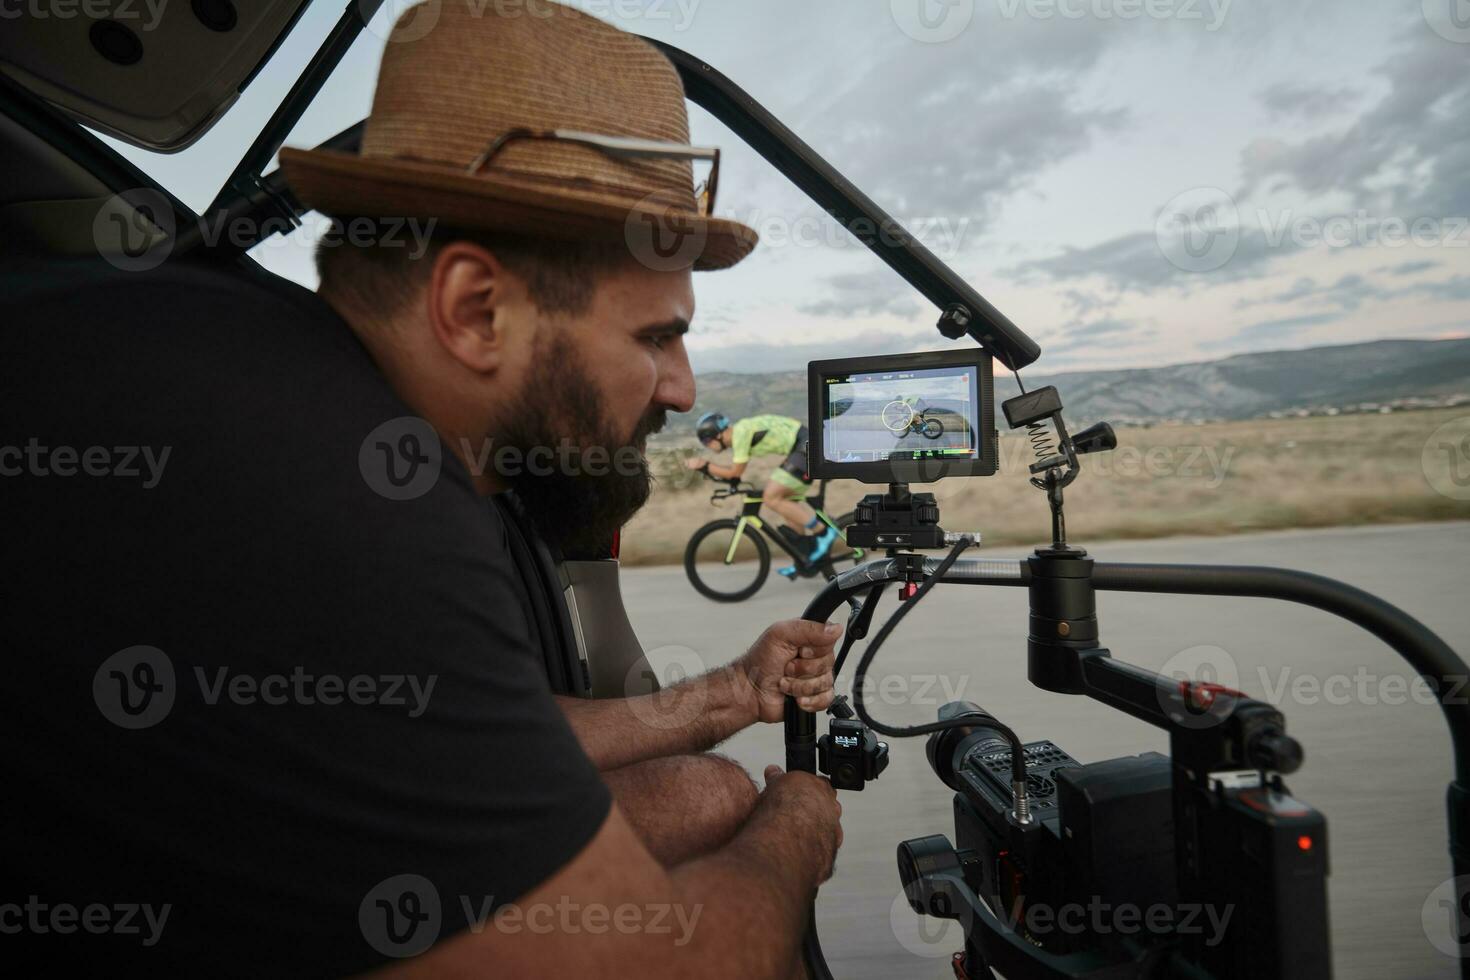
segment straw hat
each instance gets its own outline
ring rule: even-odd
[[[625,240],[637,258],[655,266],[726,269],[750,254],[759,236],[745,225],[700,212],[691,158],[633,158],[562,138],[516,138],[516,134],[564,132],[688,144],[689,132],[683,85],[671,63],[647,42],[581,12],[545,1],[512,4],[433,0],[400,16],[384,53],[371,113],[365,123],[359,155],[335,151],[283,149],[279,158],[288,184],[305,205],[331,215],[438,219],[451,227],[495,230],[562,240]],[[496,144],[491,160],[476,167]]]

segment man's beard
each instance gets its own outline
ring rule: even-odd
[[[503,480],[514,492],[542,538],[569,558],[605,557],[616,533],[648,501],[653,478],[643,451],[648,436],[663,429],[667,412],[655,409],[643,418],[630,438],[615,431],[615,424],[607,416],[605,404],[570,342],[555,346],[539,344],[532,367],[513,414],[493,428],[498,446],[518,449],[524,466],[500,467]]]

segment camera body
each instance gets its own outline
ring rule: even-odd
[[[1288,796],[1279,779],[1265,785],[1256,773],[1220,774],[1201,789],[1166,756],[1153,752],[1083,765],[1049,740],[1024,745],[1031,819],[1020,823],[1011,806],[1011,750],[1008,741],[981,723],[973,728],[952,728],[930,736],[926,750],[936,772],[954,791],[956,859],[968,886],[1010,930],[1038,949],[1056,955],[1094,955],[1136,965],[1137,975],[1274,978],[1330,978],[1330,953],[1326,931],[1326,824],[1320,813]],[[944,707],[940,718],[980,714],[976,706],[958,701]],[[973,939],[973,921],[967,925],[967,949]],[[907,882],[915,871],[900,869]]]

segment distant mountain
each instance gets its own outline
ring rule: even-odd
[[[1060,391],[1069,419],[1076,423],[1103,419],[1118,422],[1175,419],[1238,419],[1311,408],[1341,408],[1419,398],[1434,400],[1470,392],[1470,339],[1436,341],[1393,340],[1301,350],[1243,354],[1212,361],[1143,369],[1074,372],[1046,375],[1022,372],[1028,389],[1053,384]],[[721,372],[699,376],[697,401],[692,417],[717,409],[735,418],[764,411],[806,417],[806,373],[738,374]],[[688,427],[678,419],[655,442],[668,445],[689,443]],[[1018,393],[1013,378],[997,376],[997,399],[1002,400]]]

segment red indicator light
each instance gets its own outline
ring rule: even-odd
[[[1311,850],[1313,844],[1312,840],[1309,836],[1303,835],[1298,838],[1297,844],[1300,850],[1304,852]]]

